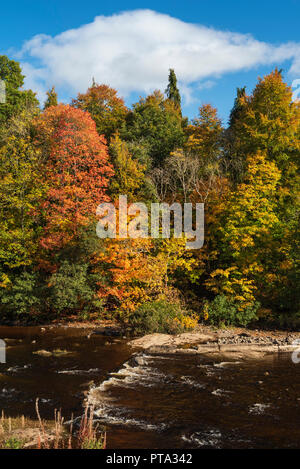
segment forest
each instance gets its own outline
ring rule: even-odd
[[[276,327],[297,327],[300,323],[300,245],[299,230],[300,102],[292,101],[292,89],[285,83],[282,71],[276,69],[259,80],[250,95],[245,87],[238,88],[228,122],[222,122],[216,109],[209,104],[200,105],[197,117],[189,119],[182,114],[180,93],[175,72],[170,68],[164,92],[156,90],[128,108],[116,89],[93,81],[89,89],[73,98],[70,104],[60,103],[54,87],[48,91],[46,101],[40,104],[33,90],[23,90],[24,78],[20,65],[6,56],[0,56],[0,78],[6,84],[6,102],[0,106],[0,322],[33,324],[60,320],[77,321],[115,320],[138,332],[163,332],[174,333],[195,328],[199,322],[217,326],[272,325]],[[117,211],[119,194],[126,194],[129,202],[144,202],[147,206],[154,202],[205,203],[205,237],[202,249],[186,250],[184,238],[99,239],[96,234],[96,207],[103,202],[114,202]]]

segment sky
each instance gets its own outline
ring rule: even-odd
[[[175,68],[183,103],[183,114],[191,118],[196,116],[200,105],[209,103],[216,107],[225,125],[232,107],[237,87],[246,86],[249,93],[254,89],[258,76],[264,76],[277,66],[283,69],[285,81],[291,85],[294,80],[300,78],[300,0],[271,1],[267,0],[237,1],[191,0],[179,1],[113,1],[44,0],[22,1],[1,3],[0,14],[0,53],[20,62],[26,77],[24,86],[36,92],[42,102],[45,98],[45,92],[54,85],[61,101],[68,102],[80,92],[84,92],[93,80],[115,87],[129,106],[153,90],[166,88],[169,68]]]

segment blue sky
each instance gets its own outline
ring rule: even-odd
[[[175,68],[183,95],[184,113],[190,117],[196,116],[199,105],[209,102],[218,108],[220,115],[226,123],[234,99],[236,87],[246,85],[250,92],[254,87],[258,77],[268,73],[277,65],[282,68],[287,82],[300,77],[300,0],[272,1],[254,0],[250,2],[197,0],[152,2],[134,1],[94,1],[84,2],[75,0],[27,1],[16,1],[1,4],[0,31],[0,53],[20,60],[27,76],[26,83],[43,98],[45,90],[53,84],[57,87],[60,99],[67,101],[88,86],[93,76],[99,82],[105,82],[119,89],[128,104],[155,88],[165,89],[168,67]],[[106,17],[94,22],[94,17]]]

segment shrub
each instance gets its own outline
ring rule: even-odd
[[[217,295],[212,302],[205,301],[203,310],[204,314],[204,319],[211,324],[218,326],[233,326],[235,325],[244,326],[257,319],[257,313],[260,303],[256,302],[246,304],[240,303],[233,298],[227,297],[224,295]]]
[[[36,274],[24,272],[19,275],[11,278],[5,287],[0,288],[0,300],[3,312],[5,316],[13,317],[23,315],[35,316],[42,308],[43,302],[41,291],[39,284],[39,280]]]
[[[129,323],[135,333],[164,333],[175,334],[192,329],[197,325],[197,320],[194,316],[190,316],[182,311],[179,305],[165,302],[167,301],[159,300],[161,301],[153,301],[147,302],[138,307],[130,318]]]
[[[24,442],[22,440],[12,437],[13,438],[9,438],[3,442],[1,450],[2,449],[22,449],[23,447]]]
[[[54,311],[60,314],[62,313],[77,312],[83,315],[83,318],[91,312],[98,311],[102,311],[102,301],[95,296],[95,276],[89,272],[89,266],[86,264],[78,264],[67,261],[63,261],[58,271],[51,276],[49,283],[51,290],[51,305]]]
[[[278,315],[279,316],[274,319],[275,324],[279,324],[280,328],[296,330],[296,331],[300,329],[300,311],[293,314],[286,312],[288,313],[282,313]]]

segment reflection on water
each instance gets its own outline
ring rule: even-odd
[[[95,403],[95,417],[108,428],[108,448],[300,448],[300,430],[298,426],[300,414],[300,365],[293,364],[289,354],[279,356],[275,354],[263,361],[247,361],[197,355],[156,356],[145,353],[135,359],[130,359],[131,352],[124,342],[98,335],[90,336],[82,329],[53,328],[41,334],[39,328],[0,328],[0,337],[14,339],[8,340],[7,363],[0,365],[0,407],[9,415],[14,416],[22,413],[33,418],[35,397],[40,397],[42,416],[51,419],[55,408],[62,408],[66,420],[71,414],[80,415],[85,392],[90,388],[89,399]],[[41,350],[61,352],[45,356],[33,353]]]

